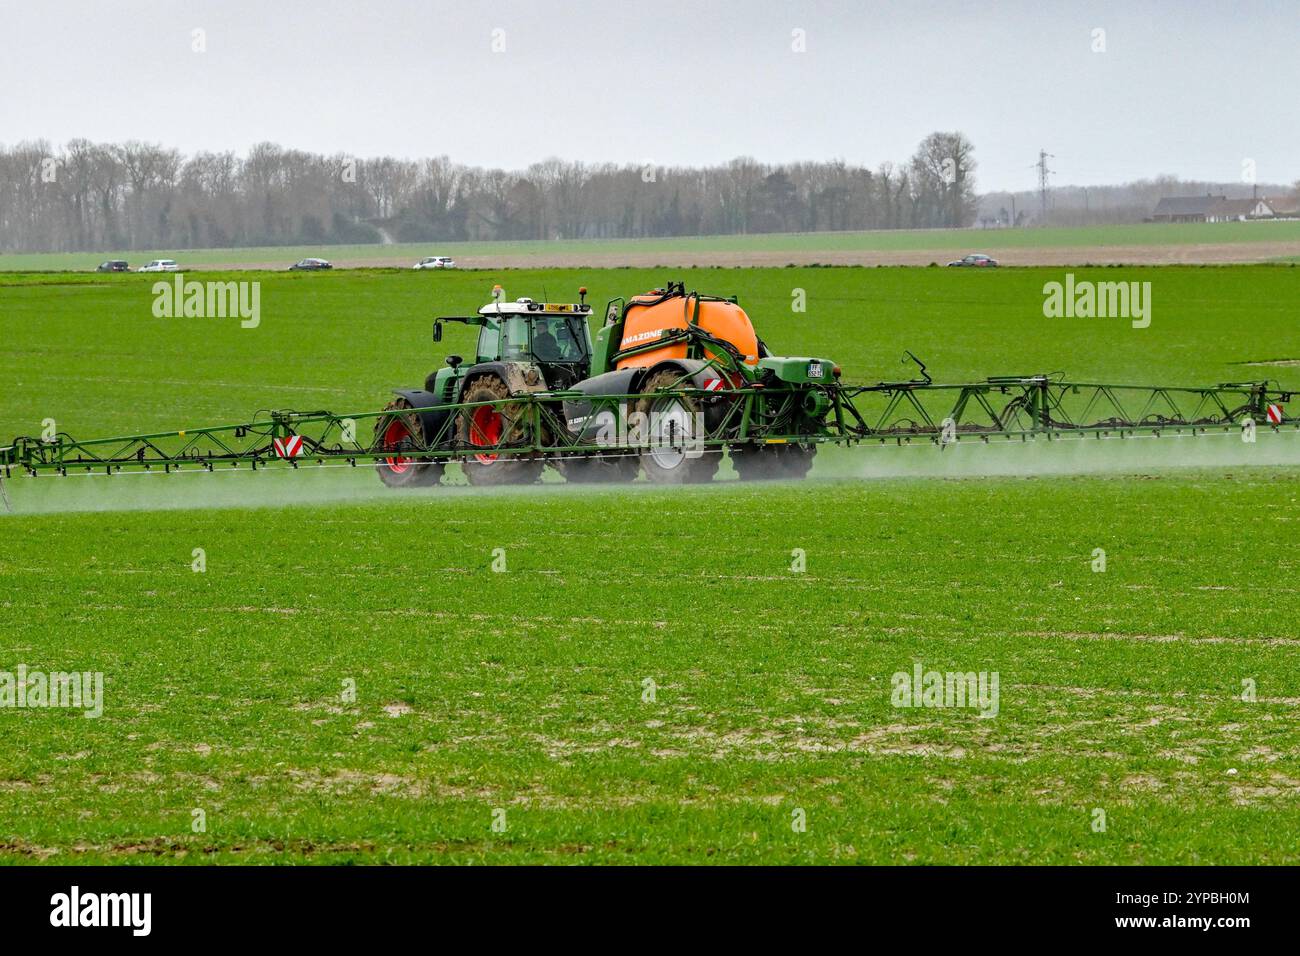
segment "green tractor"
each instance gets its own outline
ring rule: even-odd
[[[641,471],[653,483],[673,484],[711,480],[726,448],[741,479],[804,476],[808,472],[839,390],[839,368],[828,360],[771,356],[736,300],[687,292],[682,283],[669,283],[667,288],[610,303],[593,345],[588,323],[592,311],[581,289],[578,303],[504,302],[498,286],[492,302],[472,316],[441,316],[434,323],[434,340],[441,341],[443,322],[459,322],[479,327],[477,354],[471,365],[455,354],[418,389],[399,390],[375,426],[379,447],[395,453],[379,462],[379,477],[392,488],[438,484],[446,463],[402,453],[417,449],[454,451],[472,485],[533,483],[548,463],[573,482],[632,481]]]
[[[504,444],[544,443],[555,436],[529,435],[524,403],[499,404],[501,400],[540,393],[563,392],[590,375],[592,344],[587,320],[591,312],[582,288],[578,304],[542,303],[526,298],[504,303],[499,286],[494,289],[494,301],[471,316],[444,316],[434,320],[433,339],[441,342],[444,323],[456,322],[479,327],[475,362],[467,365],[459,354],[446,356],[445,366],[427,376],[423,389],[400,389],[385,410],[396,414],[376,420],[376,433],[386,446],[401,451],[403,443],[418,435],[425,445],[465,449],[492,448]],[[505,453],[496,450],[470,454],[460,459],[471,485],[530,484],[540,477],[546,458],[536,453]],[[441,460],[420,460],[399,454],[379,462],[379,478],[391,488],[438,484],[445,467]],[[460,409],[450,406],[499,403]]]

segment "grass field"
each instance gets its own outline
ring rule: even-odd
[[[458,486],[394,495],[359,471],[8,481],[14,514],[0,517],[0,667],[104,672],[104,716],[91,721],[70,710],[0,709],[0,861],[1224,863],[1300,863],[1300,632],[1297,595],[1300,451],[1264,435],[1257,446],[1210,441],[1078,448],[856,449],[822,456],[807,483],[593,490],[553,485],[488,494]],[[775,352],[834,356],[850,381],[905,377],[904,347],[923,357],[938,381],[1061,369],[1080,379],[1196,384],[1270,377],[1300,387],[1296,269],[1253,267],[1074,270],[1077,276],[1152,282],[1152,321],[1043,319],[1041,286],[1062,270],[823,269],[446,273],[433,301],[426,275],[384,271],[263,277],[261,325],[241,330],[237,320],[153,318],[149,276],[0,276],[0,439],[39,432],[44,417],[78,437],[239,420],[261,407],[377,409],[392,386],[418,383],[445,353],[471,350],[463,329],[432,345],[430,318],[480,306],[490,286],[558,300],[583,283],[596,303],[679,276],[701,290],[738,293]],[[999,712],[891,706],[892,676],[923,668],[998,673]],[[793,289],[806,290],[808,312],[791,312]]]
[[[1300,242],[1300,220],[1271,222],[1152,224],[983,231],[966,229],[899,230],[692,237],[633,240],[566,240],[510,242],[440,242],[378,245],[308,246],[189,250],[167,249],[134,252],[0,255],[0,270],[90,270],[106,259],[121,257],[136,267],[152,259],[170,257],[192,266],[282,263],[284,267],[304,257],[319,256],[338,261],[410,259],[410,265],[428,254],[449,255],[461,259],[476,259],[548,257],[682,255],[709,253],[794,254],[857,252],[965,251],[986,246],[1004,249],[1071,247],[1166,246],[1180,245]]]

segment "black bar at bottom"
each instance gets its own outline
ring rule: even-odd
[[[331,950],[352,940],[373,945],[380,938],[393,943],[414,933],[484,933],[495,942],[518,933],[531,941],[657,937],[666,944],[683,938],[675,927],[692,925],[691,941],[722,933],[729,939],[785,932],[802,934],[805,944],[822,935],[866,941],[895,936],[947,946],[1012,941],[1051,942],[1098,938],[1210,942],[1220,946],[1278,936],[1294,926],[1290,871],[1277,868],[657,868],[40,867],[0,867],[0,918],[7,944],[28,936],[173,941],[199,940],[208,945],[251,940],[327,944]],[[606,924],[631,936],[588,935]],[[85,926],[87,922],[113,922],[117,926]]]

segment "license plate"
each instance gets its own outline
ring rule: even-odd
[[[810,379],[820,379],[823,375],[823,367],[821,362],[810,362],[808,368],[807,374]]]

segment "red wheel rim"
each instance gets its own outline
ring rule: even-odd
[[[410,437],[410,431],[401,420],[394,418],[384,431],[384,443],[387,448],[394,448],[401,442]],[[383,460],[391,472],[395,474],[404,474],[413,463],[413,458],[403,456],[401,457],[388,457]]]
[[[501,415],[491,407],[479,407],[472,414],[469,440],[471,445],[478,447],[489,447],[499,445],[503,429]],[[480,463],[491,463],[496,461],[499,456],[495,453],[490,454],[478,454],[474,456]]]

